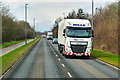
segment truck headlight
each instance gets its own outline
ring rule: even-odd
[[[70,44],[71,43],[67,42],[67,47],[70,48]]]
[[[90,42],[89,45],[90,49],[92,46],[92,42]]]
[[[88,48],[86,52],[87,53],[91,53],[91,48]]]

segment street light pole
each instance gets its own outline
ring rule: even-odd
[[[29,4],[25,4],[25,44],[27,44],[27,5]]]
[[[94,38],[93,34],[94,36],[93,27],[93,19],[94,7],[94,1],[92,0],[92,51],[93,49],[93,36]]]

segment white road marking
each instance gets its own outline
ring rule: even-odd
[[[120,70],[120,69],[112,65],[102,61],[98,59],[96,59],[96,60],[109,66],[114,68],[115,69]]]
[[[68,71],[67,75],[68,73],[69,77],[73,77],[72,76]]]
[[[66,67],[64,66],[66,65],[62,64],[63,67]]]
[[[62,61],[60,59],[57,60]]]
[[[56,53],[50,44],[49,45],[50,47],[54,53],[55,54]]]

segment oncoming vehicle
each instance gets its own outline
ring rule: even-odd
[[[90,20],[82,19],[64,19],[59,23],[58,36],[58,48],[61,54],[62,53],[65,57],[68,56],[73,56],[71,55],[78,56],[85,56],[89,58],[89,57],[91,54],[91,44],[92,46],[91,39],[91,25],[89,21]]]
[[[52,32],[48,32],[47,35],[47,40],[52,40],[53,36],[52,37],[53,33]]]

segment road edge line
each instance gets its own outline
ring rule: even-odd
[[[95,58],[95,60],[108,66],[115,69],[120,71],[120,68],[117,67],[111,64],[99,59]]]
[[[0,80],[2,80],[8,73],[8,72],[12,71],[10,70],[13,69],[16,65],[17,67],[17,63],[19,65],[21,61],[22,63],[22,61],[32,50],[40,40],[40,38],[27,52],[20,58],[7,70],[1,77],[0,75]]]

